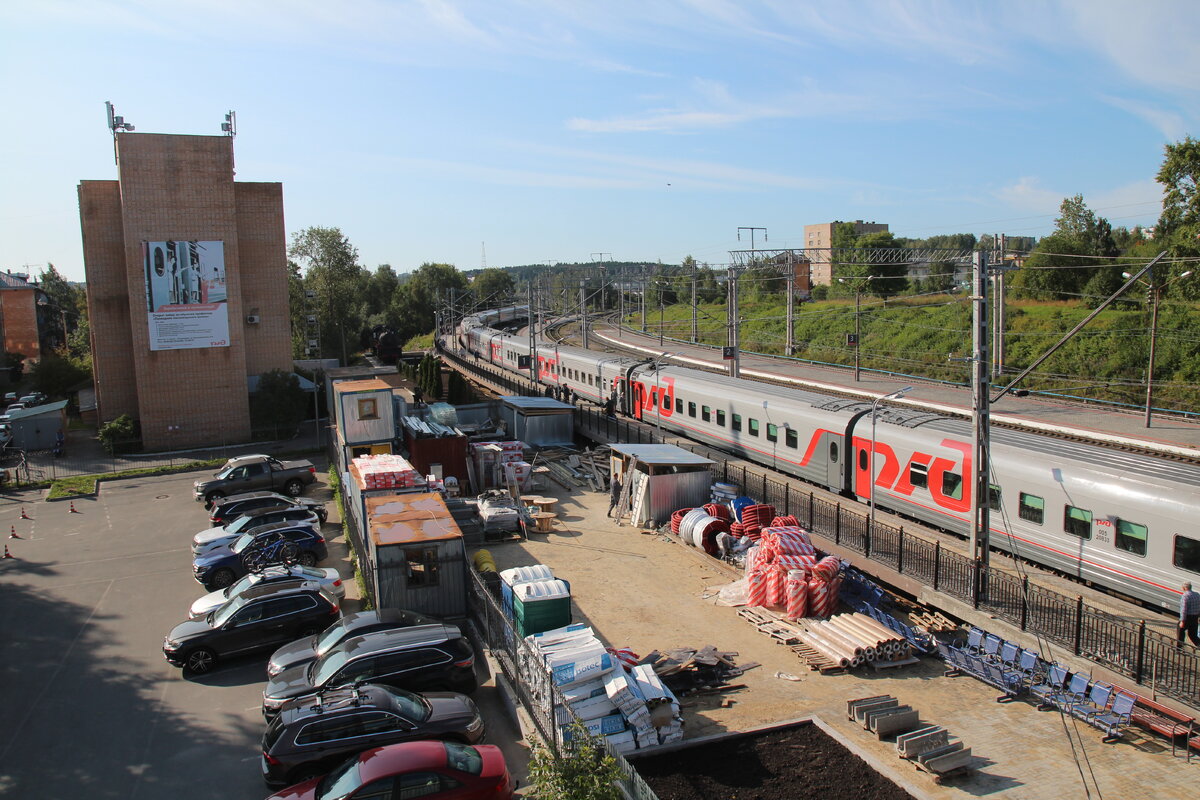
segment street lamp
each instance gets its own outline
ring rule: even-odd
[[[1149,360],[1147,374],[1147,385],[1144,418],[1145,427],[1151,427],[1152,411],[1153,383],[1156,349],[1156,337],[1159,302],[1163,290],[1176,281],[1190,276],[1194,273],[1189,270],[1161,284],[1139,280],[1139,282],[1147,287],[1152,309],[1152,320],[1149,350]],[[1128,280],[1133,277],[1130,273],[1122,272],[1122,276]]]
[[[860,360],[859,356],[860,338],[860,299],[862,289],[869,281],[886,277],[887,276],[860,276],[853,278],[838,278],[838,282],[844,284],[852,284],[855,292],[855,323],[854,346],[854,379],[857,383],[860,379]]]
[[[661,421],[663,406],[661,392],[661,362],[665,359],[681,355],[678,353],[666,353],[664,352],[654,358],[651,362],[655,370],[656,376],[656,389],[654,394],[656,407],[655,414],[656,430],[661,430]]]
[[[889,399],[899,399],[912,390],[913,386],[908,386],[876,398],[872,403],[871,412],[871,447],[869,455],[869,494],[868,498],[869,506],[869,520],[865,545],[866,555],[869,557],[875,520],[876,506],[874,499],[874,492],[876,480],[874,465],[876,442],[876,433],[877,409],[880,402]]]

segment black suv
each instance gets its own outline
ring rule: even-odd
[[[262,768],[264,780],[271,787],[292,785],[326,773],[346,758],[371,748],[410,741],[431,739],[476,744],[484,740],[485,726],[477,708],[470,698],[456,693],[432,693],[421,695],[385,686],[369,684],[356,687],[330,690],[317,695],[288,702],[268,726],[262,741]]]
[[[444,690],[471,693],[477,688],[473,648],[456,626],[436,624],[410,627],[388,632],[352,637],[313,661],[290,668],[271,678],[264,691],[263,714],[269,721],[288,700],[336,687],[350,686],[356,683],[376,683],[412,690]]]
[[[309,507],[318,517],[323,525],[327,520],[327,512],[324,503],[311,498],[301,497],[292,497],[269,491],[257,491],[234,495],[216,501],[210,511],[210,519],[215,526],[225,525],[241,515],[257,510],[302,506]]]
[[[202,619],[185,621],[174,627],[164,640],[163,651],[168,662],[197,674],[207,673],[222,658],[276,648],[281,644],[323,630],[340,614],[337,600],[321,590],[296,591],[287,587],[279,587],[274,591],[266,591],[250,596],[239,596]]]
[[[415,612],[398,609],[381,609],[347,614],[320,634],[297,640],[278,649],[268,661],[267,674],[270,679],[287,669],[317,659],[345,640],[357,636],[420,625],[440,624],[440,620]]]

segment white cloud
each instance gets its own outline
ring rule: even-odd
[[[1161,211],[1162,189],[1154,179],[1144,179],[1120,186],[1097,190],[1083,194],[1084,203],[1099,216],[1105,217],[1115,226],[1152,223]],[[1050,217],[1056,217],[1065,198],[1080,193],[1076,190],[1070,191],[1043,189],[1038,178],[1027,176],[1021,178],[1015,183],[1001,188],[993,193],[996,198],[1017,210]]]
[[[1174,141],[1182,139],[1188,132],[1187,125],[1182,116],[1178,113],[1147,102],[1112,96],[1101,95],[1102,99],[1115,107],[1139,117],[1153,127],[1160,131],[1167,140]]]
[[[1026,176],[1021,178],[1015,183],[1001,188],[994,193],[999,200],[1019,210],[1040,213],[1053,213],[1057,211],[1064,196],[1063,193],[1042,188],[1038,178]]]

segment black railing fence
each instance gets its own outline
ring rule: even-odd
[[[576,719],[553,680],[539,653],[516,633],[495,596],[476,571],[470,570],[468,594],[468,614],[476,630],[500,668],[506,681],[516,695],[515,699],[526,710],[542,742],[558,757],[568,745],[561,737],[561,726]],[[601,743],[617,764],[622,774],[621,787],[630,800],[657,800],[657,796],[624,757],[600,737]]]

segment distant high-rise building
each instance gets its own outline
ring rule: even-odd
[[[246,441],[251,435],[248,388],[252,377],[271,370],[291,370],[291,337],[282,184],[234,182],[233,137],[124,133],[115,135],[118,180],[82,180],[78,186],[98,418],[103,423],[126,413],[139,420],[146,449],[167,449]]]
[[[830,285],[833,279],[831,265],[827,248],[831,247],[833,232],[836,226],[843,224],[842,220],[832,222],[805,226],[805,249],[811,251],[807,253],[811,263],[811,280],[813,285]],[[888,231],[888,225],[858,220],[853,222],[855,235]]]

